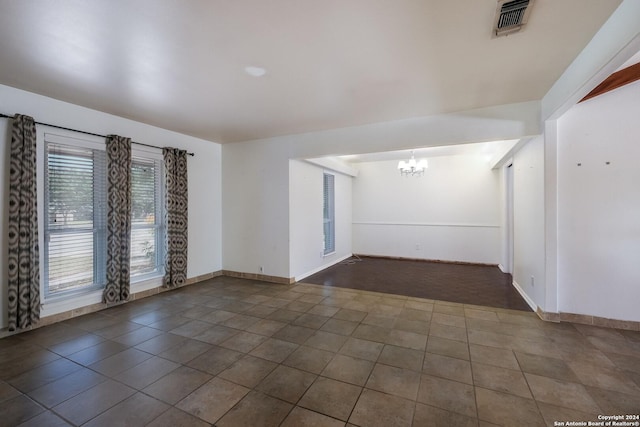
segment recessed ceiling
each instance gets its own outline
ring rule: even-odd
[[[163,0],[0,0],[0,83],[168,129],[222,143],[321,130],[541,99],[619,4],[621,0],[536,0],[525,30],[506,37],[491,38],[496,0],[443,1],[439,0],[327,0],[323,1],[261,0],[191,0],[186,2]],[[258,64],[269,72],[257,79],[246,74],[245,67]]]

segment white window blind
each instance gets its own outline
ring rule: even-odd
[[[335,251],[335,214],[334,175],[326,173],[324,173],[323,178],[323,220],[324,242],[324,254],[326,255]]]
[[[104,151],[49,142],[47,146],[47,161],[45,185],[45,198],[47,213],[45,224],[45,271],[46,295],[101,286],[105,283],[104,263],[99,263],[99,258],[103,258],[106,250],[105,223],[106,216],[104,212],[106,175],[105,168],[106,157]]]
[[[162,164],[160,159],[154,159],[134,157],[132,163],[132,224],[131,247],[131,276],[142,276],[160,272],[161,266],[163,261],[161,252],[163,247],[162,206],[162,199],[161,178]]]
[[[93,290],[103,288],[106,282],[106,239],[107,193],[106,153],[103,144],[45,134],[45,202],[46,216],[45,225],[44,288],[45,298]],[[161,152],[156,153],[134,150],[132,158],[131,181],[132,185],[131,272],[132,282],[163,274],[163,241],[164,237],[162,189],[163,181],[163,165]]]

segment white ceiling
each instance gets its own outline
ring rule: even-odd
[[[536,0],[526,30],[500,39],[490,37],[497,0],[268,0],[90,0],[0,0],[0,83],[168,129],[222,143],[335,128],[541,99],[619,4],[621,0]],[[252,77],[243,72],[246,66],[262,66],[268,71],[264,77]]]

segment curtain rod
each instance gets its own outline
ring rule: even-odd
[[[39,122],[35,122],[36,125],[42,125],[54,128],[70,131],[81,133],[98,137],[106,138],[106,136],[104,135],[94,133],[65,127],[46,123]],[[133,144],[144,146],[152,148],[162,149],[163,147],[156,146],[148,144],[132,141],[132,145]],[[0,112],[0,117],[12,119],[14,117],[1,113]],[[194,152],[187,152],[186,154],[190,156],[194,156]]]

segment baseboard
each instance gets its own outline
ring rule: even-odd
[[[261,281],[279,284],[287,284],[287,285],[295,283],[295,278],[291,277],[292,278],[251,273],[240,272],[227,270],[223,270],[222,275],[226,276]]]
[[[100,311],[115,306],[112,304],[108,305],[101,302],[84,306],[70,310],[50,315],[39,319],[37,324],[30,328],[13,332],[9,332],[7,327],[0,330],[0,339],[12,335],[46,326],[83,315]],[[169,288],[157,287],[137,292],[131,294],[129,300],[121,303],[122,304],[141,299],[157,294],[177,289],[182,287],[191,285],[223,275],[222,270],[217,271],[189,278],[186,280],[185,284],[179,287]]]
[[[298,276],[294,278],[296,282],[298,282],[318,272],[337,264],[346,260],[353,256],[354,255],[350,254],[339,258],[339,259],[335,260],[330,263],[325,264],[317,268]]]
[[[366,258],[384,259],[395,260],[416,261],[436,263],[450,264],[463,265],[482,266],[499,267],[499,264],[487,263],[472,262],[449,260],[430,259],[420,258],[416,258],[393,256],[371,255],[367,254],[352,254],[355,256]]]
[[[533,311],[537,313],[538,309],[538,307],[536,303],[527,295],[518,283],[514,280],[512,282],[513,286],[527,303],[532,309]]]

